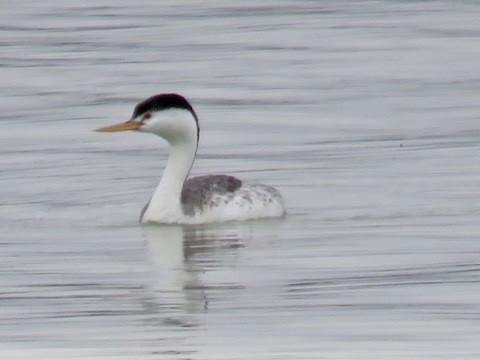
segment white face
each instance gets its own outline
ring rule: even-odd
[[[174,108],[158,111],[152,111],[142,114],[133,120],[141,125],[138,131],[154,133],[171,143],[182,141],[192,141],[197,139],[197,127],[195,119],[189,111],[183,109]]]

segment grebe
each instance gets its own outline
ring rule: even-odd
[[[111,132],[132,130],[152,133],[165,139],[170,144],[170,153],[161,179],[150,200],[143,209],[140,216],[140,222],[146,222],[173,224],[196,224],[226,221],[240,221],[259,218],[278,217],[285,214],[285,209],[281,195],[275,188],[260,184],[247,184],[232,176],[224,175],[211,175],[187,178],[193,164],[198,146],[200,129],[197,115],[189,102],[183,97],[177,94],[159,94],[151,97],[136,105],[131,119],[126,122],[96,129],[99,132]]]

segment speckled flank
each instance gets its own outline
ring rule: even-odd
[[[227,202],[232,199],[236,191],[242,186],[242,181],[232,176],[224,175],[210,175],[206,176],[195,177],[187,180],[182,190],[181,199],[182,209],[185,215],[194,216],[196,211],[200,211],[206,206],[214,207],[219,206],[221,201]]]

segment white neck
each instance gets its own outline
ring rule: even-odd
[[[143,222],[151,221],[174,222],[183,216],[181,205],[181,193],[184,185],[194,161],[197,148],[197,138],[196,129],[183,137],[175,137],[167,140],[170,146],[169,155],[162,177],[157,187],[154,192],[147,210],[144,215]]]

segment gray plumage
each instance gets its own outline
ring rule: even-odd
[[[187,180],[183,187],[181,195],[181,203],[184,214],[190,216],[194,216],[197,210],[201,211],[203,207],[211,203],[214,194],[217,195],[230,195],[233,197],[235,191],[241,187],[242,181],[232,176],[226,175],[209,175],[205,176],[194,177]],[[151,198],[143,208],[140,215],[139,221],[142,222],[144,215],[150,204]]]
[[[197,210],[202,210],[204,206],[205,206],[212,202],[213,195],[233,195],[237,189],[241,188],[242,181],[232,176],[224,175],[208,175],[206,176],[201,176],[188,179],[185,183],[182,190],[181,199],[182,208],[185,215],[194,216]]]

